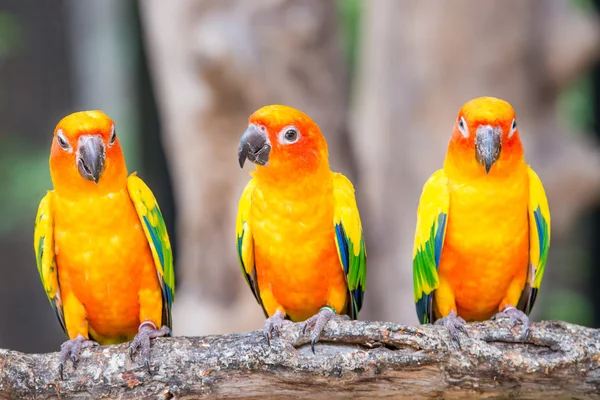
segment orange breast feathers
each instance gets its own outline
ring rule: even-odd
[[[525,285],[529,259],[529,233],[527,209],[528,201],[528,188],[527,173],[525,169],[520,176],[488,183],[480,182],[470,185],[460,181],[450,181],[450,211],[444,245],[439,267],[440,287],[436,293],[435,300],[440,312],[446,315],[452,307],[454,301],[458,314],[467,320],[480,320],[487,319],[500,310],[506,301],[515,305]]]
[[[60,284],[69,336],[73,337],[87,329],[100,342],[106,342],[112,338],[131,339],[137,332],[140,321],[140,296],[146,296],[145,303],[154,303],[154,307],[146,304],[151,320],[159,327],[161,323],[162,299],[151,251],[128,193],[124,190],[112,196],[103,196],[93,199],[70,201],[59,196],[55,197],[55,242]]]
[[[290,186],[286,192],[280,191],[277,186],[263,185],[258,181],[252,197],[251,223],[254,240],[255,258],[258,282],[262,301],[268,315],[273,315],[277,308],[294,321],[302,321],[316,314],[322,306],[329,305],[339,314],[346,312],[347,296],[347,286],[335,243],[333,223],[333,192],[330,171],[326,173],[321,180],[319,176],[301,185]],[[290,201],[291,197],[298,200]]]

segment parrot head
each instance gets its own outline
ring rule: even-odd
[[[492,167],[499,168],[499,164],[510,167],[510,160],[522,160],[523,152],[522,146],[519,136],[515,112],[509,102],[493,97],[481,97],[468,101],[459,111],[450,142],[448,154],[460,159],[462,167],[470,166],[489,174]]]
[[[259,171],[276,171],[282,168],[289,169],[296,172],[311,171],[323,166],[328,166],[328,151],[326,142],[318,126],[304,113],[293,108],[281,105],[269,105],[258,110],[250,116],[248,128],[241,137],[238,149],[238,155],[239,165],[243,168],[246,159],[256,164]]]
[[[114,122],[101,111],[84,111],[71,114],[63,118],[55,128],[50,157],[50,170],[54,186],[70,187],[75,190],[81,190],[87,188],[108,186],[127,174],[123,153],[116,132]]]

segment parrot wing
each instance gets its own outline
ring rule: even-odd
[[[34,236],[34,247],[36,258],[36,263],[43,287],[61,325],[62,329],[66,332],[65,320],[58,277],[58,271],[55,257],[54,240],[54,224],[52,208],[52,200],[53,192],[49,191],[40,202],[35,223]]]
[[[530,247],[529,252],[530,258],[529,267],[529,271],[526,284],[517,307],[522,311],[528,314],[530,313],[536,299],[542,281],[547,259],[550,242],[550,215],[548,203],[542,183],[537,174],[530,168],[528,168],[529,178],[529,201],[528,208],[530,239]]]
[[[244,190],[240,199],[238,207],[238,213],[236,223],[236,245],[238,258],[242,272],[254,296],[263,309],[266,317],[269,317],[262,303],[259,290],[254,261],[254,243],[249,221],[250,215],[252,194],[256,185],[256,181],[254,178],[249,181]]]
[[[434,322],[433,307],[433,292],[439,285],[438,270],[445,236],[449,207],[449,197],[448,180],[443,170],[438,170],[428,179],[424,186],[417,213],[417,221],[413,253],[413,265],[414,299],[419,320],[423,324]]]
[[[351,300],[350,309],[348,313],[352,319],[356,319],[361,308],[366,288],[366,250],[359,213],[355,198],[353,185],[343,174],[333,173],[334,195],[335,200],[334,225],[337,249],[341,264],[346,275],[346,280]]]
[[[175,281],[172,251],[165,223],[157,202],[150,188],[134,173],[129,176],[127,183],[128,191],[131,199],[134,205],[147,239],[152,253],[160,286],[162,291],[163,311],[163,323],[171,328],[172,324],[171,308],[174,297],[174,291]]]

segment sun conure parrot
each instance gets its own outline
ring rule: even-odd
[[[311,345],[313,350],[326,323],[333,318],[356,319],[362,305],[366,281],[366,252],[360,218],[351,182],[344,175],[330,171],[327,144],[318,126],[304,112],[282,105],[270,105],[260,109],[250,116],[249,125],[241,139],[238,150],[239,165],[243,168],[246,158],[256,164],[256,171],[244,190],[240,200],[236,227],[237,235],[237,249],[242,271],[256,299],[265,313],[264,333],[267,340],[287,321],[305,321],[304,328],[313,328]]]
[[[443,169],[436,171],[424,185],[418,210],[413,256],[414,296],[418,317],[422,323],[435,322],[446,326],[454,339],[458,341],[457,329],[465,331],[465,321],[479,321],[491,318],[509,317],[514,327],[519,322],[525,326],[525,336],[529,335],[529,314],[535,301],[544,273],[550,241],[550,216],[548,204],[542,184],[536,173],[526,164],[514,110],[508,102],[492,97],[481,97],[467,102],[459,111],[449,144]]]
[[[145,364],[149,367],[150,338],[171,334],[171,309],[174,293],[174,275],[172,251],[162,214],[150,189],[134,173],[128,177],[123,153],[112,120],[100,111],[86,111],[71,114],[60,121],[54,132],[49,163],[54,190],[48,192],[40,203],[36,221],[34,243],[38,270],[46,293],[62,327],[69,339],[61,345],[59,372],[61,378],[65,361],[69,356],[75,365],[81,349],[95,345],[119,343],[131,340],[130,355],[140,348]]]

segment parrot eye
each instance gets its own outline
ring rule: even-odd
[[[57,133],[57,141],[60,147],[65,150],[69,150],[70,148],[69,144],[62,131],[63,130],[59,130]]]
[[[282,132],[280,142],[287,144],[289,144],[297,142],[300,136],[296,128],[292,127],[287,127],[282,130]]]
[[[458,128],[459,130],[463,136],[463,137],[468,138],[469,136],[469,134],[468,127],[464,118],[465,117],[461,117],[458,123]]]
[[[511,130],[508,136],[510,138],[512,137],[517,128],[517,124],[516,119],[513,119],[511,127]]]
[[[113,124],[112,131],[109,141],[108,145],[111,146],[115,143],[116,139],[116,130],[114,125]]]

